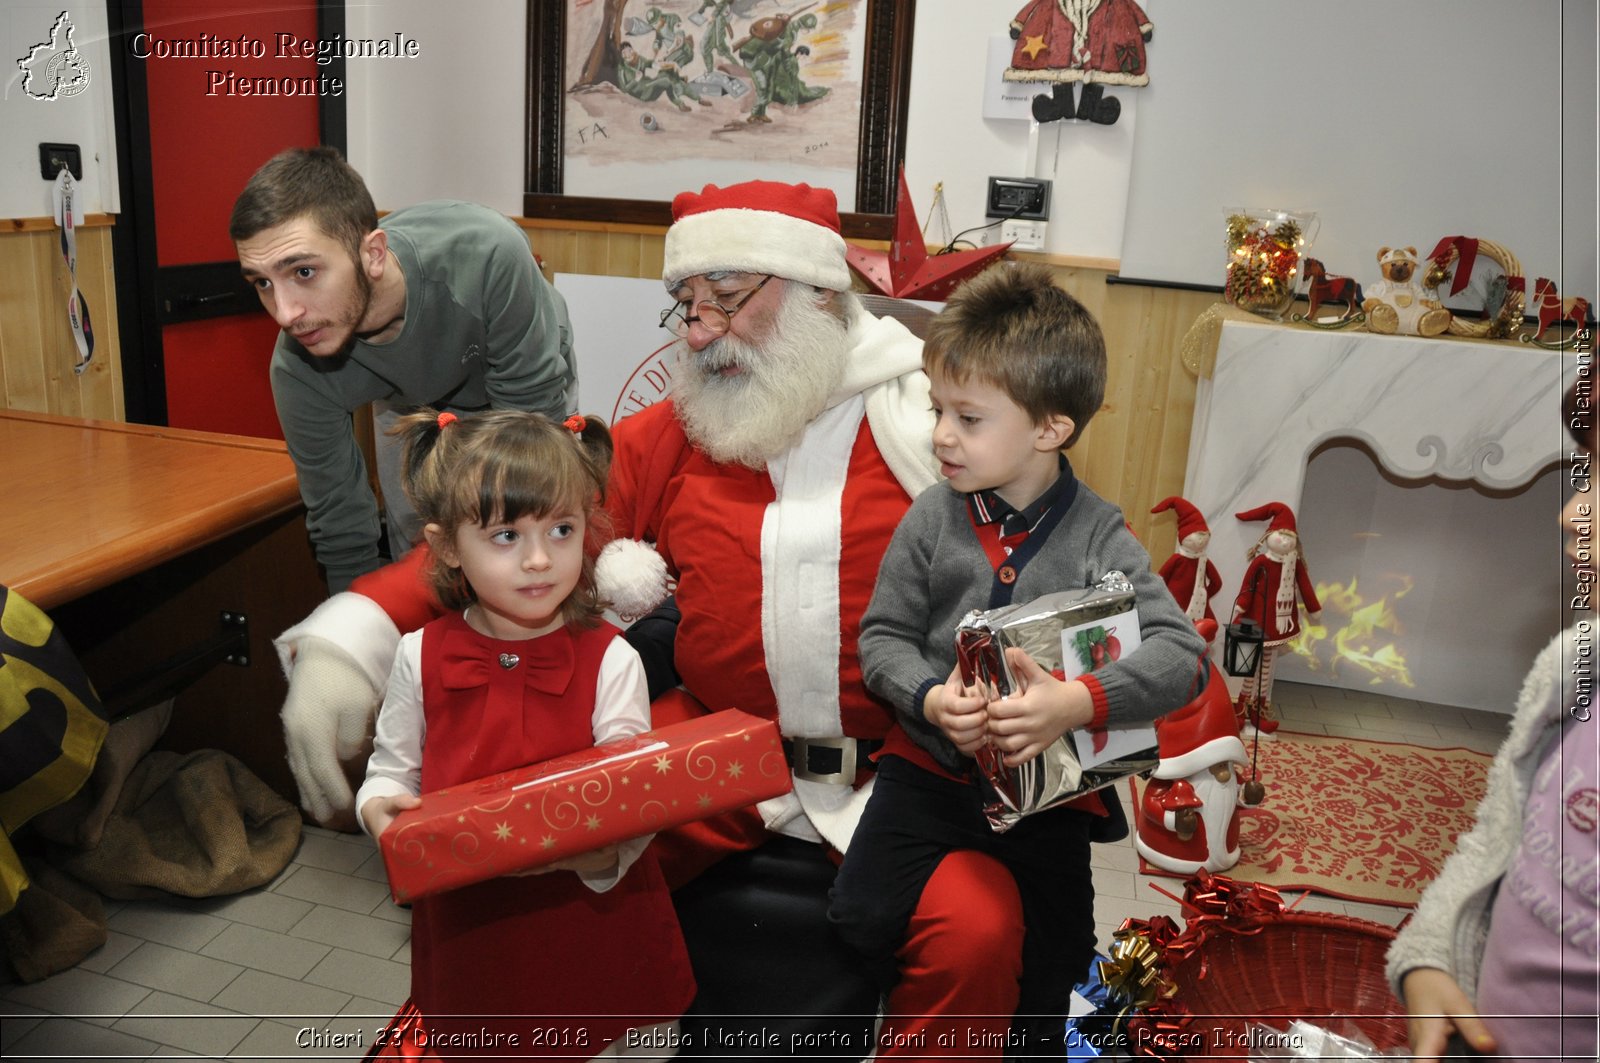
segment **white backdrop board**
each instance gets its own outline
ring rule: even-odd
[[[555,274],[555,286],[565,299],[573,329],[579,372],[579,411],[600,416],[610,425],[664,398],[670,388],[672,365],[666,349],[676,337],[658,325],[660,312],[671,302],[660,280],[576,274]]]
[[[1214,0],[1160,4],[1151,84],[1141,96],[1121,269],[1125,277],[1215,285],[1222,283],[1224,209],[1240,206],[1316,210],[1322,230],[1311,252],[1332,272],[1376,281],[1379,247],[1415,245],[1424,256],[1445,235],[1477,236],[1511,248],[1530,277],[1554,277],[1564,295],[1596,294],[1596,85],[1593,55],[1597,18],[1594,0],[1405,0],[1339,0]]]

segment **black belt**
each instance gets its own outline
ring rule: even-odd
[[[786,757],[797,777],[815,782],[854,785],[857,770],[876,770],[869,756],[885,744],[881,739],[855,739],[846,737],[796,738],[784,737],[782,741]]]

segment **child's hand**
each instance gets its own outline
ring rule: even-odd
[[[384,797],[374,797],[365,802],[360,811],[361,818],[371,836],[375,839],[379,837],[401,811],[416,808],[421,804],[420,797],[410,794],[401,794]]]
[[[1003,763],[1013,767],[1032,759],[1068,730],[1088,724],[1094,715],[1092,701],[1087,687],[1076,680],[1064,682],[1049,674],[1021,648],[1012,647],[1005,650],[1007,664],[1019,681],[1021,690],[987,704],[988,734],[995,747],[1004,752]]]
[[[1498,1051],[1495,1039],[1476,1013],[1472,1004],[1451,975],[1440,969],[1423,967],[1410,970],[1402,979],[1401,988],[1408,1015],[1408,1037],[1414,1059],[1420,1063],[1437,1060],[1445,1050],[1448,1036],[1452,1030],[1458,1030],[1474,1052],[1487,1055]]]
[[[970,757],[987,741],[987,698],[976,690],[965,687],[957,667],[945,683],[931,688],[925,697],[923,709],[925,719],[940,728],[959,751]]]

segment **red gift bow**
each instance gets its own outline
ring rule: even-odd
[[[1452,252],[1459,255],[1449,295],[1459,294],[1470,281],[1479,247],[1479,239],[1460,236],[1449,236],[1440,240],[1428,257],[1442,268],[1447,264]]]

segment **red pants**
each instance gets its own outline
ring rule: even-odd
[[[1012,875],[993,857],[959,850],[945,857],[926,885],[910,922],[907,939],[899,954],[901,978],[889,996],[877,1043],[877,1058],[901,1060],[1001,1060],[1019,997],[1024,926],[1021,902]],[[679,887],[728,854],[757,847],[769,837],[756,809],[748,808],[663,832],[654,842],[669,888]],[[653,723],[658,726],[704,712],[689,696],[674,691],[653,703]]]

